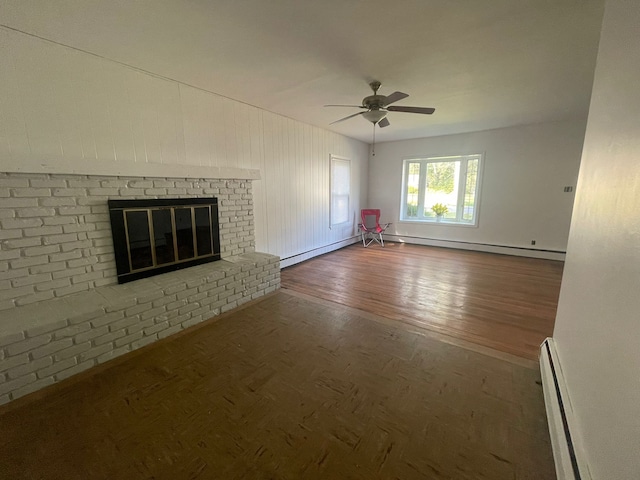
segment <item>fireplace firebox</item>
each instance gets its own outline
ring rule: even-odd
[[[220,248],[217,198],[183,198],[179,199],[108,200],[114,246],[118,283],[126,283],[131,281],[220,259]]]

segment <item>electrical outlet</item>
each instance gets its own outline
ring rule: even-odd
[[[531,240],[531,245],[536,245],[536,240]]]
[[[565,186],[564,188],[564,192],[566,193],[570,193],[573,192],[573,186]]]

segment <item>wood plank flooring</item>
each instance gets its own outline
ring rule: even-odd
[[[308,479],[551,480],[555,477],[538,371],[437,340],[434,333],[326,301],[315,301],[283,290],[186,332],[162,341],[0,408],[0,479],[283,479]]]
[[[359,243],[281,270],[282,287],[380,315],[393,320],[428,329],[532,360],[537,359],[540,344],[547,337],[552,335],[564,262],[397,243],[386,243],[385,249],[375,244],[365,249]]]

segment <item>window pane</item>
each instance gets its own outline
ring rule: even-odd
[[[174,250],[171,217],[171,209],[162,209],[160,210],[152,210],[152,216],[154,235],[154,239],[156,254],[156,260],[158,265],[174,262]]]
[[[153,266],[150,235],[149,230],[147,211],[126,211],[126,224],[129,241],[131,258],[131,270],[135,270]]]
[[[423,215],[426,217],[435,217],[436,215],[432,207],[438,203],[447,207],[447,211],[444,215],[444,218],[456,218],[456,212],[459,170],[459,162],[431,162],[426,165],[426,184]]]
[[[212,241],[210,217],[210,211],[209,207],[199,207],[195,209],[196,236],[197,242],[197,252],[198,256],[207,255],[212,253]]]
[[[406,198],[406,208],[405,213],[407,217],[417,217],[418,209],[419,192],[420,170],[421,163],[415,162],[410,162],[408,168]]]
[[[331,158],[331,202],[330,206],[331,218],[331,224],[334,225],[347,222],[349,221],[350,180],[350,162],[346,160]]]
[[[473,159],[468,161],[467,166],[466,186],[465,187],[464,203],[462,219],[469,222],[473,221],[475,216],[475,203],[478,169],[478,159]]]
[[[195,255],[193,241],[193,233],[191,215],[191,208],[177,208],[173,211],[175,212],[176,234],[178,246],[178,259],[182,260],[194,257]]]

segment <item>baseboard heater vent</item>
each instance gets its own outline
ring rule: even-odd
[[[555,343],[552,338],[548,338],[541,344],[540,359],[540,365],[544,392],[544,396],[551,441],[558,480],[592,480],[586,461],[572,433],[571,427],[574,423],[572,410],[564,378],[555,347]]]

